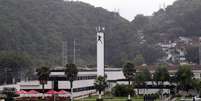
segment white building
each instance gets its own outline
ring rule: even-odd
[[[78,76],[77,80],[74,81],[73,84],[74,97],[77,97],[87,95],[92,93],[96,93],[96,91],[94,87],[94,82],[96,78],[97,74],[96,69],[88,69],[86,70],[82,69],[82,70],[78,72]],[[55,68],[50,74],[50,79],[45,86],[45,91],[52,90],[50,89],[60,90],[65,90],[70,92],[70,85],[69,81],[66,81],[65,74],[63,68]],[[0,90],[3,90],[4,87],[13,87],[17,89],[18,90],[26,90],[24,91],[36,90],[41,92],[42,90],[42,84],[41,86],[38,80],[33,80],[31,81],[22,81],[12,85],[4,85],[0,86]],[[107,68],[105,69],[105,73],[107,76],[107,80],[110,81],[116,81],[120,80],[125,79],[125,78],[121,69],[115,68],[109,69],[111,68]],[[116,85],[113,83],[109,83],[109,87],[112,87]],[[55,86],[59,88],[57,88],[55,89]],[[56,79],[55,80],[55,81],[52,80]],[[59,82],[54,82],[57,81]],[[57,85],[59,86],[56,86]]]

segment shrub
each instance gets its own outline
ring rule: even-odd
[[[112,87],[112,94],[115,96],[120,97],[124,97],[128,96],[128,95],[130,91],[130,95],[133,96],[134,96],[135,92],[132,86],[121,84],[122,85],[117,84],[113,89]]]
[[[96,99],[96,101],[105,101],[102,99]]]
[[[20,95],[15,94],[16,89],[14,88],[10,88],[4,87],[6,88],[3,88],[2,94],[5,94],[6,96],[6,97],[5,101],[14,101],[14,97],[18,97]]]

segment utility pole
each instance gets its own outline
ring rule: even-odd
[[[68,42],[67,41],[63,41],[63,45],[62,49],[63,47],[62,52],[62,59],[63,57],[62,62],[64,63],[62,63],[65,68],[66,63],[67,65],[68,63]]]
[[[8,69],[6,68],[4,68],[5,76],[4,84],[6,85],[7,83],[7,75]]]
[[[61,53],[62,57],[62,65],[64,66],[69,63],[71,63],[76,64],[77,62],[78,54],[77,53],[79,50],[77,42],[77,40],[75,39],[71,40],[70,42],[68,41],[63,41],[62,54]]]
[[[199,46],[198,44],[199,48],[199,65],[201,65],[201,39],[199,37]]]
[[[79,50],[80,52],[78,41],[79,40],[75,39],[73,41],[73,62],[74,64],[78,64],[79,56]]]
[[[11,70],[7,68],[7,67],[5,69],[4,67],[5,78],[4,83],[6,86],[8,79],[8,72]]]
[[[76,40],[74,38],[73,47],[73,63],[76,64]]]

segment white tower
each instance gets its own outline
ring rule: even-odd
[[[97,30],[97,76],[104,76],[104,32],[103,34],[104,28],[103,27],[99,27],[95,30]]]

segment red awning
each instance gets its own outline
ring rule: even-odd
[[[64,90],[60,90],[62,91],[57,92],[57,94],[68,94],[70,93]]]
[[[23,90],[19,90],[21,91],[16,91],[16,94],[27,94],[27,92]]]
[[[31,94],[37,94],[40,93],[34,90],[30,90],[30,91],[26,93]]]
[[[46,94],[57,94],[59,92],[52,90],[48,90],[50,91],[46,92]]]

